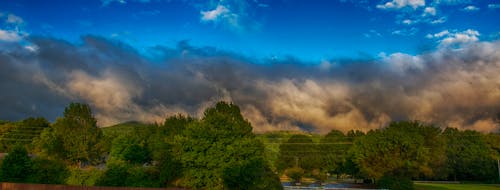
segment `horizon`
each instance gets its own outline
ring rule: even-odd
[[[194,0],[132,0],[50,1],[7,0],[0,2],[0,86],[1,120],[18,120],[29,117],[43,117],[52,121],[61,116],[64,108],[70,102],[81,102],[90,104],[100,126],[108,126],[129,121],[160,122],[169,116],[179,113],[201,118],[204,110],[219,101],[232,102],[240,107],[243,116],[251,122],[255,132],[294,130],[324,134],[333,129],[342,131],[357,130],[367,131],[385,126],[391,121],[416,120],[443,126],[487,132],[500,132],[500,25],[496,18],[500,18],[500,4],[494,1],[410,0],[391,0],[363,1],[341,0],[307,2],[303,1],[225,0],[202,1]]]

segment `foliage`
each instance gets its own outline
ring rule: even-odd
[[[411,179],[403,177],[385,176],[378,180],[377,184],[378,188],[396,190],[410,190],[414,189],[413,182]]]
[[[145,136],[141,136],[135,133],[124,133],[115,138],[112,142],[112,146],[110,154],[110,159],[115,159],[127,161],[131,163],[138,164],[145,163],[151,161],[151,154],[147,147],[147,139]]]
[[[498,176],[495,169],[496,163],[492,156],[492,151],[490,150],[488,145],[483,137],[483,135],[476,131],[467,130],[465,131],[460,131],[456,129],[448,128],[442,133],[445,135],[447,144],[446,153],[448,159],[446,163],[449,171],[449,180],[477,180],[484,181],[497,179]]]
[[[294,168],[290,168],[286,170],[285,169],[285,174],[296,182],[300,182],[301,179],[304,174],[304,170],[302,168],[298,167],[292,167]]]
[[[44,128],[48,128],[49,124],[47,120],[43,118],[30,118],[32,117],[16,122],[10,123],[0,124],[0,151],[9,151],[15,144],[27,145],[31,144],[34,138],[38,137],[41,132],[42,132]]]
[[[333,130],[323,137],[319,146],[320,146],[322,162],[321,167],[328,172],[334,174],[340,174],[346,172],[344,167],[344,163],[346,162],[347,157],[347,153],[351,145],[350,139],[341,132],[336,130]]]
[[[124,186],[133,187],[158,187],[160,186],[158,178],[158,171],[153,168],[146,167],[128,164],[128,163],[121,161],[114,161],[108,164],[107,168],[100,179],[96,181],[96,185],[103,186],[109,186],[120,187]]]
[[[252,132],[252,128],[249,122],[243,118],[238,107],[232,104],[228,104],[223,102],[219,102],[212,108],[208,108],[204,113],[204,117],[199,121],[193,122],[184,130],[183,135],[177,137],[177,141],[181,151],[181,162],[183,166],[183,184],[188,187],[194,188],[219,189],[229,186],[245,187],[245,189],[255,189],[257,184],[264,180],[259,171],[265,170],[267,166],[263,160],[263,144],[257,140]],[[233,181],[239,181],[240,183],[234,185]]]
[[[71,167],[70,166],[69,171],[70,174],[66,180],[66,184],[71,185],[87,186],[91,186],[95,185],[98,180],[102,179],[103,173],[104,172],[99,169],[94,167],[78,168],[80,167]]]
[[[65,108],[63,117],[56,120],[52,127],[45,129],[42,133],[39,139],[36,140],[34,144],[37,151],[41,154],[49,157],[53,156],[70,162],[71,163],[96,162],[100,159],[103,152],[103,146],[100,141],[102,137],[102,131],[97,127],[95,118],[93,116],[90,108],[87,104],[72,103],[67,107]]]
[[[27,181],[31,183],[52,184],[61,184],[65,183],[66,179],[69,175],[69,171],[64,163],[60,161],[43,158],[36,158],[32,160],[32,165],[31,172],[29,176]]]
[[[100,179],[96,181],[96,185],[101,186],[116,186],[114,187],[126,186],[126,180],[128,176],[128,170],[130,166],[125,163],[126,162],[117,161],[115,162],[109,163],[107,164],[107,168]]]
[[[403,176],[412,177],[422,175],[432,175],[432,171],[431,166],[437,162],[442,162],[439,150],[439,146],[443,146],[441,141],[434,139],[439,139],[440,130],[435,127],[426,125],[416,122],[411,122],[403,121],[401,122],[393,122],[387,128],[379,130],[371,131],[366,135],[355,142],[352,150],[354,155],[354,163],[358,165],[362,173],[366,174],[368,177],[378,179],[385,175],[394,176]]]
[[[0,168],[0,180],[7,182],[26,182],[28,177],[31,172],[31,167],[32,163],[30,158],[25,148],[21,145],[17,145],[13,147],[11,152],[3,159],[2,164]]]
[[[313,141],[311,137],[306,135],[301,134],[297,134],[289,138],[287,142],[280,145],[279,152],[280,150],[278,160],[276,164],[278,171],[282,171],[287,168],[295,167],[299,167],[303,169],[307,172],[320,167],[321,160],[320,153],[317,146]]]

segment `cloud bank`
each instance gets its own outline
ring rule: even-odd
[[[267,60],[255,59],[209,47],[194,47],[185,42],[179,42],[177,47],[158,46],[150,48],[145,56],[126,44],[94,36],[84,36],[80,44],[73,44],[63,40],[41,37],[32,37],[28,40],[35,48],[31,50],[20,45],[0,46],[0,104],[0,119],[16,120],[31,116],[42,116],[52,120],[61,115],[64,108],[69,102],[85,102],[91,105],[100,125],[104,126],[131,120],[150,122],[161,121],[168,116],[178,113],[200,116],[205,108],[220,100],[231,101],[240,106],[243,114],[253,125],[256,132],[279,130],[305,130],[324,134],[332,129],[345,131],[352,129],[367,130],[382,127],[390,121],[408,119],[435,123],[440,125],[485,131],[499,131],[496,116],[500,111],[500,42],[471,42],[456,48],[441,46],[433,52],[417,55],[398,53],[387,55],[383,54],[371,60],[326,60],[319,64],[304,62],[291,58],[280,60]],[[444,40],[453,36],[449,32],[430,36]]]

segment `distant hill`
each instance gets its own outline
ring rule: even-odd
[[[150,126],[150,124],[147,124],[136,121],[130,121],[126,122],[110,126],[106,127],[102,127],[103,134],[107,136],[118,136],[119,134],[131,132],[135,129],[146,127]]]

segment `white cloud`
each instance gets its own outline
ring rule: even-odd
[[[500,8],[500,4],[488,4],[488,8],[491,9],[496,9]]]
[[[479,38],[480,34],[478,31],[471,29],[467,29],[469,30],[461,31],[462,32],[454,31],[451,32],[447,30],[434,34],[428,34],[426,37],[430,39],[439,39],[440,46],[442,47],[446,47],[459,45],[468,44],[470,43],[479,41]]]
[[[472,5],[470,5],[465,7],[464,6],[463,11],[469,12],[478,11],[479,9],[479,8]]]
[[[410,25],[415,23],[415,21],[408,19],[406,19],[402,21],[403,24]]]
[[[204,21],[216,21],[220,18],[227,14],[230,14],[230,11],[226,7],[222,5],[218,5],[214,10],[206,11],[202,11],[200,12],[202,16],[201,19]]]
[[[22,18],[13,14],[8,14],[6,22],[11,24],[15,24],[18,25],[23,23],[24,22]]]
[[[471,3],[471,0],[436,0],[432,3],[435,4],[449,5],[453,5],[466,4]]]
[[[446,22],[447,18],[445,17],[439,17],[441,18],[430,21],[431,24],[440,24]]]
[[[382,35],[378,32],[376,30],[370,29],[368,33],[364,33],[363,36],[367,38],[376,37],[382,37]]]
[[[414,9],[419,8],[417,7],[425,6],[425,0],[393,0],[388,2],[387,2],[384,4],[380,4],[376,6],[377,8],[382,9],[399,9],[403,8],[410,7]]]
[[[426,7],[424,10],[423,16],[429,16],[427,15],[435,16],[436,14],[436,9],[433,7]]]
[[[427,34],[426,38],[427,37],[428,38],[440,38],[450,34],[451,33],[447,30],[445,30],[438,33],[434,34]]]
[[[390,34],[394,35],[407,36],[411,36],[415,35],[418,31],[419,30],[415,27],[413,27],[409,29],[395,30]]]
[[[21,40],[23,35],[15,31],[4,30],[0,29],[0,41],[12,42],[16,42]]]
[[[102,1],[102,5],[105,6],[106,6],[114,2],[116,2],[120,4],[126,4],[126,1],[124,0],[100,0]]]

